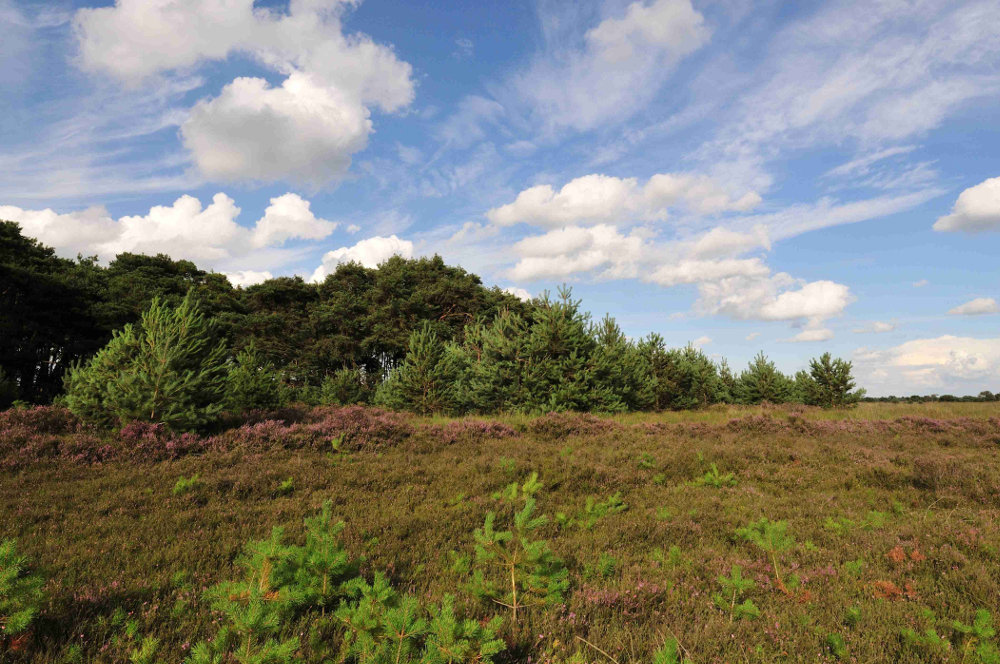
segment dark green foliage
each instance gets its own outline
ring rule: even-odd
[[[811,383],[806,383],[810,386],[806,394],[800,394],[806,404],[821,406],[826,408],[851,406],[858,403],[865,394],[865,390],[854,390],[855,384],[851,374],[852,363],[839,358],[833,359],[829,353],[824,353],[821,357],[810,361],[810,373]]]
[[[528,330],[522,353],[524,360],[523,384],[525,396],[521,409],[530,412],[571,410],[576,411],[589,411],[594,400],[594,377],[589,365],[597,345],[589,325],[589,315],[581,311],[579,301],[573,300],[570,289],[562,288],[559,293],[559,299],[551,301],[547,293],[537,300],[532,324]]]
[[[38,613],[42,598],[42,590],[43,580],[37,575],[29,573],[27,569],[27,557],[17,554],[16,543],[13,539],[2,539],[0,543],[0,654],[4,646],[3,641],[8,638],[16,637],[28,630]]]
[[[783,403],[792,399],[794,395],[794,382],[779,371],[773,362],[769,361],[762,351],[749,364],[747,369],[741,373],[735,386],[735,402],[743,404],[758,404],[763,402],[776,403]]]
[[[651,334],[640,342],[639,349],[649,364],[655,381],[655,396],[653,401],[656,409],[687,409],[704,407],[724,400],[725,392],[717,368],[702,351],[690,345],[682,349],[667,349],[660,335]]]
[[[283,383],[281,373],[257,349],[255,343],[251,343],[238,353],[233,363],[229,366],[225,390],[226,408],[232,412],[239,413],[251,410],[273,410],[286,406],[290,398],[289,390]]]
[[[158,422],[179,430],[195,429],[208,423],[220,412],[226,377],[225,347],[217,338],[214,328],[190,292],[175,309],[155,299],[138,325],[129,324],[115,334],[111,341],[86,364],[74,368],[67,377],[65,402],[68,408],[81,418],[107,426],[121,426],[132,421]]]
[[[365,375],[362,370],[343,368],[336,371],[333,375],[325,377],[318,392],[318,403],[326,405],[348,405],[368,402],[371,398],[372,392]]]
[[[648,360],[643,354],[641,349],[627,339],[615,321],[609,316],[604,317],[593,332],[597,342],[592,363],[595,383],[592,404],[594,410],[606,412],[647,410],[653,405],[655,397],[655,384]]]
[[[0,398],[0,409],[16,398],[34,402],[47,402],[57,395],[62,386],[63,375],[71,365],[99,349],[106,342],[112,328],[102,316],[97,305],[106,297],[101,279],[101,270],[93,260],[71,261],[57,257],[52,249],[22,235],[17,223],[0,221],[0,352],[0,369],[5,377]]]
[[[10,407],[13,402],[18,399],[19,393],[17,386],[12,379],[8,378],[1,366],[0,368],[0,410]]]

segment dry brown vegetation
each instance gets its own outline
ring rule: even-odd
[[[202,589],[232,575],[232,561],[246,541],[266,537],[272,526],[285,526],[289,540],[302,538],[302,521],[328,499],[346,524],[345,543],[352,553],[366,556],[365,571],[386,570],[397,588],[436,600],[452,592],[464,612],[485,618],[493,609],[462,591],[465,580],[453,564],[472,551],[472,533],[497,504],[494,492],[537,471],[544,487],[537,493],[538,509],[554,518],[539,531],[570,570],[571,587],[563,604],[526,610],[517,624],[506,622],[501,633],[508,646],[500,661],[564,661],[577,654],[587,661],[648,661],[667,637],[675,636],[693,662],[816,662],[840,658],[860,662],[972,662],[976,656],[952,621],[971,623],[976,610],[1000,608],[1000,404],[864,404],[850,411],[825,411],[800,407],[720,408],[707,411],[603,417],[573,414],[458,420],[419,418],[357,408],[280,414],[209,437],[181,439],[147,428],[110,438],[87,431],[47,409],[28,415],[0,414],[0,534],[15,538],[46,579],[46,601],[30,640],[9,657],[23,662],[124,661],[125,651],[115,639],[130,618],[142,633],[161,637],[165,662],[181,661],[191,643],[211,633],[212,615],[201,598]],[[793,545],[775,554],[788,592],[776,587],[771,555],[734,532],[764,518],[785,523]],[[759,608],[759,618],[734,619],[711,598],[735,564],[756,584],[744,595]],[[593,518],[586,508],[618,493],[628,508]],[[696,483],[712,466],[735,481]],[[933,628],[947,646],[905,637]],[[176,496],[172,490],[180,477],[201,480]],[[306,642],[300,655],[308,661],[315,648]],[[291,477],[294,489],[279,489]]]

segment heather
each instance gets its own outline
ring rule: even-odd
[[[31,630],[3,655],[13,662],[123,661],[146,654],[150,661],[179,662],[200,652],[237,662],[228,644],[242,644],[233,617],[252,605],[247,583],[266,558],[275,562],[272,594],[259,601],[268,620],[271,598],[280,598],[280,618],[249,643],[255,651],[269,642],[295,661],[392,661],[399,645],[413,661],[438,656],[448,638],[475,644],[459,661],[670,661],[671,651],[693,662],[864,661],[987,662],[995,650],[996,607],[1000,605],[1000,412],[988,404],[864,404],[846,412],[796,406],[721,406],[695,412],[606,416],[570,413],[492,418],[428,418],[362,407],[294,407],[254,413],[210,431],[182,434],[157,424],[137,423],[117,431],[93,429],[59,407],[38,407],[0,412],[0,534],[15,543],[21,579],[42,579]],[[321,601],[322,580],[302,566],[318,552],[345,562],[336,595]],[[392,639],[391,624],[415,630],[401,645]]]

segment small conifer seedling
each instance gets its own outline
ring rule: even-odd
[[[0,644],[6,639],[19,637],[27,632],[38,613],[42,597],[43,580],[38,575],[27,573],[27,558],[17,553],[15,539],[2,539],[0,543]]]
[[[534,531],[547,522],[546,516],[533,516],[536,504],[534,494],[541,485],[537,481],[537,474],[533,474],[517,491],[505,491],[505,496],[522,504],[521,510],[514,513],[510,530],[497,530],[495,526],[497,515],[493,510],[487,513],[483,527],[475,531],[475,556],[472,579],[468,588],[474,595],[510,609],[513,622],[517,624],[519,611],[529,607],[560,602],[569,585],[568,572],[561,560],[556,557],[545,540],[534,539]]]
[[[745,527],[737,529],[736,535],[744,540],[752,543],[767,554],[771,561],[777,587],[786,595],[790,593],[781,576],[777,562],[777,558],[779,554],[790,549],[794,544],[794,537],[787,533],[788,525],[786,521],[771,521],[765,517]]]
[[[722,592],[713,594],[713,601],[719,608],[729,613],[730,621],[744,617],[755,618],[759,616],[760,612],[756,605],[749,599],[740,601],[748,590],[755,586],[754,580],[742,577],[742,567],[734,565],[729,576],[719,576],[718,581],[722,587]]]

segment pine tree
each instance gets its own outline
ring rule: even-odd
[[[736,387],[736,399],[739,404],[758,404],[763,402],[778,403],[787,402],[793,395],[793,384],[791,380],[777,369],[774,363],[769,360],[761,351],[740,375]]]
[[[257,349],[255,344],[252,340],[243,350],[238,353],[233,364],[229,366],[226,388],[226,407],[233,412],[238,413],[250,410],[273,410],[286,406],[289,400],[289,391],[283,383],[280,372]]]
[[[0,543],[0,642],[23,634],[28,630],[38,613],[42,598],[43,580],[38,576],[27,572],[27,558],[17,553],[16,542],[12,539],[2,539]]]
[[[344,406],[368,401],[371,394],[361,371],[355,369],[341,368],[332,375],[324,378],[319,390],[319,403]]]
[[[425,321],[422,327],[410,335],[409,350],[402,364],[386,382],[380,396],[380,401],[387,406],[401,405],[405,409],[421,414],[430,414],[450,412],[454,405],[453,389],[458,375],[448,358],[444,343],[434,331],[429,323]]]
[[[569,587],[568,572],[561,560],[554,555],[546,541],[534,538],[534,532],[548,521],[546,516],[534,516],[536,501],[533,494],[541,486],[534,474],[522,488],[519,501],[524,504],[513,516],[510,530],[495,530],[497,514],[492,511],[487,513],[483,527],[475,531],[475,564],[469,588],[474,595],[510,609],[513,623],[517,624],[519,611],[535,606],[559,603]],[[518,501],[516,487],[512,501]]]
[[[467,410],[484,413],[506,412],[524,409],[528,399],[525,384],[526,345],[528,322],[518,313],[503,311],[488,326],[479,321],[468,328],[461,352],[465,368],[463,393],[468,395],[465,404]]]
[[[332,515],[332,505],[330,501],[325,501],[318,515],[305,519],[306,537],[305,545],[294,551],[290,561],[295,569],[293,581],[300,595],[299,600],[309,608],[319,608],[323,614],[334,608],[342,598],[357,595],[359,584],[358,563],[352,559],[342,546],[341,534],[345,526],[344,521],[334,521]]]
[[[725,393],[716,365],[700,350],[691,345],[681,349],[666,349],[662,336],[651,334],[640,342],[641,353],[646,357],[655,380],[655,391],[654,404],[657,409],[687,409],[704,407],[722,401]]]
[[[559,291],[559,300],[551,300],[546,292],[537,300],[533,318],[525,342],[523,354],[525,365],[523,384],[527,395],[521,409],[529,412],[552,411],[590,411],[593,391],[593,374],[589,366],[591,357],[596,347],[596,342],[590,332],[589,315],[580,310],[580,301],[572,299],[572,290],[563,286]]]
[[[605,316],[593,331],[597,344],[591,363],[593,374],[593,393],[591,397],[592,408],[606,412],[647,410],[654,401],[654,382],[649,363],[645,355],[627,339],[613,318]]]
[[[839,358],[833,359],[829,353],[824,353],[821,357],[810,361],[810,374],[815,387],[810,403],[827,408],[849,406],[857,403],[865,394],[864,389],[854,390],[855,382],[851,374],[852,368],[852,363]]]
[[[282,543],[283,535],[281,528],[274,528],[270,539],[249,543],[237,564],[244,569],[244,577],[240,580],[220,583],[207,590],[205,594],[214,610],[223,614],[224,622],[213,639],[199,642],[192,649],[186,664],[215,664],[232,661],[242,664],[287,664],[296,661],[295,654],[299,647],[298,637],[282,639],[278,636],[283,623],[293,612],[294,608],[301,600],[301,595],[292,583],[294,576],[293,558],[295,549]]]
[[[66,405],[78,416],[106,425],[120,425],[137,420],[165,423],[172,428],[186,430],[203,426],[220,412],[226,375],[224,343],[216,339],[214,327],[201,311],[190,291],[175,309],[155,298],[137,326],[127,325],[87,364],[74,367],[67,379]]]

